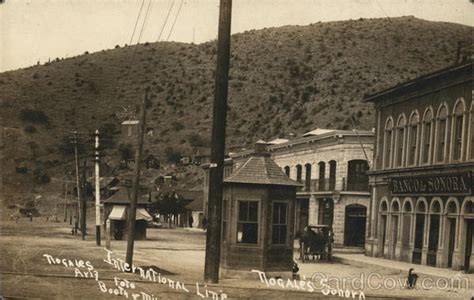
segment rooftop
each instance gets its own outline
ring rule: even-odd
[[[130,200],[132,195],[132,190],[125,187],[121,187],[119,190],[110,197],[109,198],[104,200],[103,203],[120,204],[130,204]],[[149,195],[147,194],[143,194],[137,199],[137,204],[149,204]]]
[[[456,74],[465,72],[472,81],[472,77],[473,68],[473,62],[469,62],[463,64],[452,66],[430,73],[421,76],[413,79],[394,86],[371,95],[366,96],[363,101],[366,102],[376,102],[382,98],[389,97],[401,92],[417,89],[424,84],[431,82],[436,82],[434,83],[439,84],[435,81],[442,77],[449,76]]]
[[[125,125],[134,125],[139,124],[139,121],[137,120],[128,120],[124,121],[120,124]]]
[[[304,134],[302,137],[296,138],[288,141],[288,142],[275,145],[269,145],[269,150],[273,151],[278,149],[291,147],[296,145],[314,142],[320,140],[337,137],[351,136],[362,137],[373,137],[375,133],[371,130],[337,130],[321,129],[317,129]]]
[[[251,184],[272,185],[293,186],[297,187],[302,185],[301,184],[288,178],[288,177],[278,165],[272,160],[268,154],[264,153],[254,153],[246,162],[224,181],[226,183],[240,183]]]

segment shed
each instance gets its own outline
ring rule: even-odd
[[[130,206],[130,201],[132,192],[131,189],[122,186],[117,192],[107,199],[103,201],[104,207],[105,222],[108,218],[110,221],[111,231],[114,239],[118,240],[125,239],[128,234],[127,223],[128,213],[128,209]],[[151,215],[147,212],[146,208],[150,203],[149,194],[142,194],[138,199],[137,204],[135,234],[135,240],[141,240],[146,239],[146,234],[147,222],[152,221]]]

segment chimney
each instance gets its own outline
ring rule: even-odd
[[[261,155],[265,155],[269,154],[268,150],[267,149],[267,142],[263,141],[264,140],[260,140],[255,143],[254,154]]]

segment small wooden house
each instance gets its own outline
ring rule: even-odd
[[[224,180],[221,253],[221,264],[223,277],[232,276],[243,272],[249,274],[251,270],[255,269],[266,272],[275,272],[281,275],[290,275],[293,264],[293,234],[296,190],[301,184],[288,178],[281,168],[270,158],[270,154],[266,150],[266,144],[262,142],[257,144],[255,151],[248,158],[234,173]]]
[[[117,240],[127,239],[126,238],[128,234],[127,221],[132,193],[131,189],[122,186],[118,191],[109,198],[103,201],[104,207],[105,222],[108,218],[110,221],[110,228],[113,238]],[[146,239],[146,230],[148,221],[152,221],[152,218],[146,209],[150,202],[149,195],[142,193],[137,202],[136,219],[135,230],[136,228],[135,236],[135,240],[141,240]]]

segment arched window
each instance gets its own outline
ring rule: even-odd
[[[308,164],[305,164],[305,187],[308,192],[310,190],[311,182],[311,170],[312,168],[310,163],[306,163]]]
[[[433,118],[433,114],[431,108],[428,108],[425,112],[423,119],[422,131],[421,150],[421,164],[425,164],[429,163],[430,158],[430,154],[432,150],[431,135]]]
[[[298,164],[296,167],[296,173],[297,171],[296,176],[297,174],[296,179],[298,182],[302,182],[302,166]]]
[[[447,137],[447,124],[448,126],[447,119],[447,109],[445,105],[442,105],[438,111],[437,119],[436,138],[436,161],[439,162],[444,162],[445,160],[446,151]]]
[[[409,128],[408,147],[408,165],[415,165],[417,161],[418,135],[419,117],[417,112],[416,112],[411,115],[410,120]]]
[[[318,183],[319,187],[318,190],[323,191],[325,190],[325,162],[322,162],[322,161],[318,163],[319,167],[319,178]]]
[[[452,123],[453,129],[452,127],[453,133],[453,145],[452,159],[456,161],[461,160],[462,156],[463,144],[463,139],[462,139],[464,128],[464,115],[465,109],[463,101],[458,101],[454,108],[453,113]]]
[[[404,146],[405,138],[405,131],[406,123],[405,116],[403,115],[399,117],[397,124],[396,134],[395,145],[395,166],[398,167],[402,167],[404,162],[403,158],[405,145]]]
[[[334,189],[335,191],[336,179],[336,169],[337,165],[336,161],[332,160],[329,163],[329,190],[333,191]]]
[[[384,168],[389,168],[391,167],[391,163],[392,143],[393,123],[391,118],[389,118],[386,123],[384,136],[383,157],[383,164]]]
[[[290,167],[289,166],[285,166],[284,169],[285,173],[289,178],[290,176]]]

